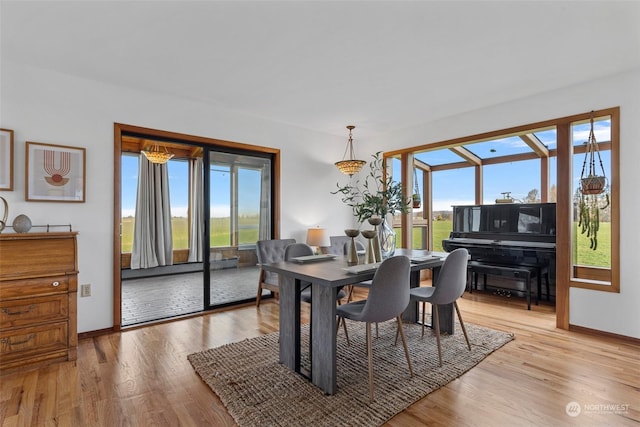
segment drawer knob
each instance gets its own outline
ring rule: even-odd
[[[55,281],[51,284],[55,287],[56,287],[60,285],[61,284],[57,281]]]

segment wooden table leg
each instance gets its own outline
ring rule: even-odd
[[[419,318],[418,311],[418,302],[411,301],[408,306],[405,310],[402,316],[402,321],[409,323],[414,323],[418,322]],[[410,271],[410,288],[415,288],[420,286],[420,271]]]
[[[311,326],[312,336],[312,364],[311,375],[313,383],[329,395],[335,394],[337,390],[336,345],[336,308],[337,288],[317,285],[312,285],[312,291],[311,316],[312,322]]]
[[[300,297],[300,281],[292,278],[280,275],[279,288],[279,337],[280,363],[299,373],[300,371],[300,310],[301,306]]]

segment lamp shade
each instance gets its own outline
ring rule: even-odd
[[[309,228],[307,232],[307,237],[306,242],[309,246],[326,247],[330,246],[330,242],[327,233],[326,229],[317,227],[315,228]]]

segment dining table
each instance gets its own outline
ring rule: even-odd
[[[260,265],[264,270],[277,273],[279,277],[279,362],[290,369],[308,378],[327,395],[335,394],[337,390],[336,354],[337,350],[336,307],[337,292],[341,287],[373,279],[376,270],[363,268],[361,272],[353,272],[347,262],[347,256],[330,256],[306,257],[302,260],[294,260],[271,263]],[[428,268],[434,273],[432,283],[436,283],[437,274],[447,256],[446,252],[433,252],[424,250],[404,249],[397,249],[394,255],[407,255],[411,260],[410,287],[420,287],[420,272]],[[304,284],[311,284],[310,343],[310,370],[301,368],[301,305],[300,294]],[[440,332],[453,333],[454,324],[453,305],[439,306]],[[403,322],[418,322],[418,303],[412,301],[403,314]]]

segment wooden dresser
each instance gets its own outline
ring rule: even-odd
[[[77,247],[76,232],[48,232],[42,233],[0,234],[0,373],[6,373],[61,361],[75,360],[77,355]]]

